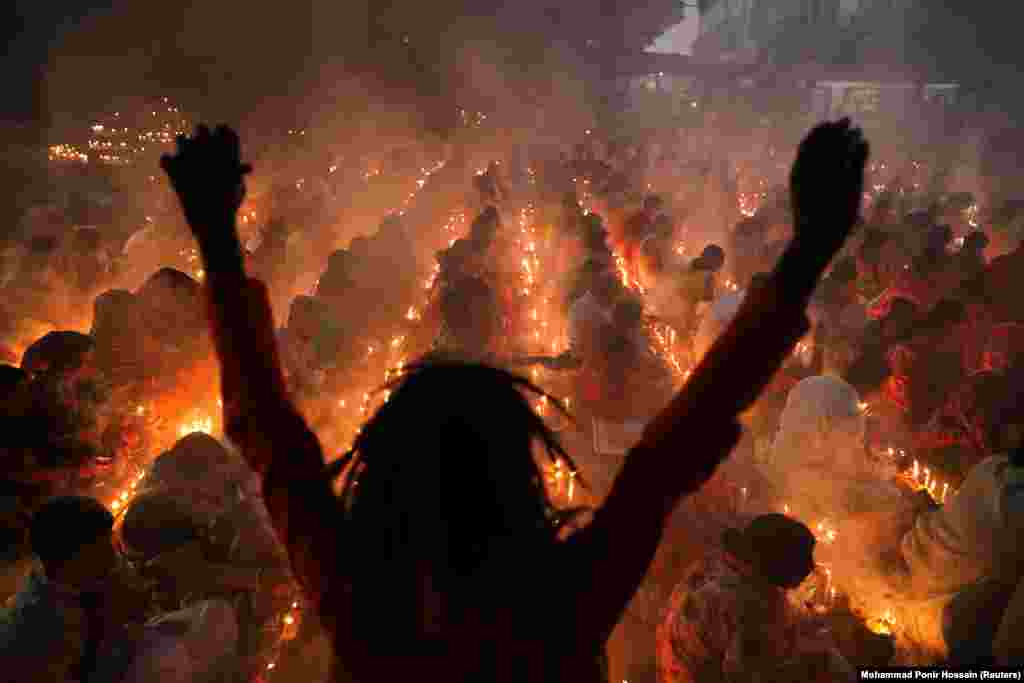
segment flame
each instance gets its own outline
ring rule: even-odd
[[[878,617],[872,618],[867,620],[866,624],[869,630],[878,635],[892,636],[897,625],[895,617],[892,610],[886,610],[884,614]]]
[[[178,432],[179,438],[183,438],[193,433],[200,432],[209,435],[213,435],[214,424],[213,419],[208,417],[198,417],[181,425]]]

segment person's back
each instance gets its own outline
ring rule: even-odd
[[[98,296],[94,302],[93,324],[90,334],[96,341],[96,364],[108,379],[116,386],[123,386],[142,379],[146,375],[145,366],[146,361],[142,341],[143,333],[139,313],[139,305],[134,293],[122,290],[110,290]]]
[[[605,273],[597,276],[592,287],[569,307],[568,313],[570,346],[581,354],[587,354],[597,341],[601,328],[611,322],[612,308],[617,290],[616,282],[611,274]]]
[[[827,664],[831,681],[853,680],[853,673],[828,638],[812,638],[814,623],[806,623],[784,593],[798,586],[814,569],[814,537],[804,524],[777,514],[759,516],[742,531],[728,530],[723,539],[724,551],[713,552],[690,568],[672,595],[657,634],[659,683],[712,683],[725,680],[772,680],[783,671],[799,670],[802,658],[817,657]]]
[[[902,541],[902,555],[910,570],[912,586],[920,595],[935,596],[954,593],[979,580],[989,578],[1009,579],[1021,567],[1021,556],[1014,541],[1024,526],[1024,506],[1021,502],[1024,489],[1024,475],[1018,454],[1016,461],[1004,455],[990,457],[974,467],[957,493],[942,507],[921,514]]]
[[[34,516],[31,531],[33,551],[42,564],[29,577],[0,622],[0,661],[4,662],[7,673],[16,672],[18,681],[85,680],[100,664],[100,650],[107,626],[90,596],[102,588],[116,561],[111,536],[113,517],[96,501],[83,498],[57,498],[44,505]]]
[[[184,351],[200,346],[205,333],[202,327],[202,297],[199,283],[183,272],[169,268],[164,268],[152,275],[136,293],[140,318],[163,350]]]
[[[649,344],[641,336],[613,325],[607,325],[601,328],[599,357],[594,364],[602,379],[602,389],[598,405],[591,407],[596,414],[621,422],[645,421],[660,410],[671,397],[673,388],[671,370],[650,349]]]

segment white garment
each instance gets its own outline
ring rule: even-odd
[[[798,502],[816,515],[840,517],[867,506],[867,499],[884,506],[883,501],[890,497],[883,486],[883,480],[874,473],[864,451],[865,418],[859,406],[859,397],[855,389],[840,379],[827,376],[816,376],[801,381],[790,392],[780,420],[779,431],[773,444],[768,469],[769,476],[791,501]]]
[[[992,456],[973,467],[959,491],[942,508],[921,514],[902,542],[902,554],[911,571],[914,585],[932,595],[956,592],[982,578],[990,578],[1004,571],[1015,572],[1021,553],[1015,544],[1024,525],[1024,486],[1024,472],[1010,465],[1007,456]]]
[[[706,314],[701,319],[694,340],[694,354],[695,362],[699,362],[710,349],[713,344],[726,328],[739,311],[745,297],[745,290],[741,290],[720,295],[711,305]]]

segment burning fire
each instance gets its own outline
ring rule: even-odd
[[[208,435],[212,435],[214,430],[214,422],[212,418],[206,417],[198,417],[181,425],[178,432],[179,438],[183,438],[193,433],[200,432]]]
[[[145,477],[145,473],[140,473],[128,486],[125,490],[121,491],[108,505],[111,511],[116,514],[127,508],[136,493],[137,489],[139,485]]]
[[[878,617],[868,619],[866,623],[868,629],[877,635],[892,636],[897,625],[895,617],[891,609],[884,611],[884,614]]]
[[[815,530],[815,535],[818,540],[823,543],[828,544],[834,543],[838,535],[837,531],[831,524],[829,520],[823,520],[816,525]]]
[[[949,493],[950,489],[948,482],[942,484],[940,488],[938,479],[932,475],[930,468],[921,466],[918,460],[914,459],[911,468],[903,474],[903,480],[915,491],[926,491],[937,503],[944,504]]]
[[[547,480],[548,484],[554,486],[558,495],[565,493],[569,502],[574,501],[575,489],[575,479],[577,476],[577,472],[569,468],[566,463],[561,460],[557,460],[553,465],[549,466],[547,473]]]

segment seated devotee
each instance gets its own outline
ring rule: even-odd
[[[22,360],[22,368],[34,376],[29,389],[29,405],[26,419],[29,430],[46,436],[46,441],[58,451],[67,452],[66,446],[75,451],[80,450],[77,446],[98,442],[103,426],[102,419],[103,408],[110,398],[108,388],[98,373],[95,363],[95,345],[91,337],[76,332],[62,331],[47,334],[27,349]]]
[[[332,252],[328,259],[327,266],[325,270],[318,281],[315,293],[317,297],[329,303],[339,299],[351,297],[355,281],[353,274],[354,265],[351,253],[347,250],[342,249]]]
[[[865,419],[857,391],[838,378],[820,376],[803,380],[791,391],[782,414],[769,465],[763,469],[774,490],[774,500],[787,503],[800,518],[811,520],[829,519],[841,524],[863,520],[876,515],[901,521],[912,513],[911,500],[901,488],[887,480],[886,473],[874,465],[865,447]],[[890,547],[897,545],[899,530],[888,541]],[[874,562],[868,553],[861,552],[863,562]]]
[[[668,324],[681,335],[685,335],[688,329],[688,325],[692,324],[692,306],[690,301],[683,293],[685,278],[685,268],[674,264],[666,267],[659,263],[659,268],[653,274],[653,281],[646,283],[645,301],[649,307],[651,314],[659,320]]]
[[[136,293],[140,309],[140,318],[145,326],[148,338],[146,346],[148,353],[153,353],[154,357],[147,356],[150,362],[168,372],[173,372],[193,361],[203,353],[206,334],[201,324],[202,314],[201,285],[192,278],[180,271],[165,267],[152,275]]]
[[[320,346],[329,312],[326,305],[315,298],[301,295],[292,301],[286,327],[279,331],[278,340],[281,350],[282,364],[287,374],[290,390],[298,396],[315,393],[323,381],[324,355]]]
[[[750,430],[758,453],[770,459],[770,453],[766,453],[779,428],[781,417],[791,390],[803,380],[823,374],[829,334],[824,325],[816,324],[811,336],[803,343],[811,347],[809,351],[804,345],[798,346],[797,352],[777,373],[758,401],[746,417],[745,424]]]
[[[434,343],[432,352],[459,357],[480,359],[488,358],[498,350],[500,325],[500,306],[494,291],[480,278],[465,278],[455,282],[441,294],[442,329]]]
[[[570,346],[578,356],[587,356],[599,337],[599,330],[605,325],[611,323],[614,306],[621,294],[622,289],[617,278],[609,272],[603,272],[595,276],[591,287],[571,304],[568,314]]]
[[[112,537],[114,518],[100,503],[90,498],[61,497],[52,499],[35,512],[30,531],[32,549],[41,564],[29,577],[0,622],[0,656],[6,671],[19,681],[40,682],[85,680],[104,671],[111,674],[124,657],[117,650],[131,639],[126,626],[144,621],[147,604],[135,586],[121,580],[118,557]]]
[[[645,241],[640,250],[638,272],[638,282],[646,292],[657,286],[659,280],[663,281],[666,272],[677,268],[671,244],[667,241],[652,238]]]
[[[641,243],[647,237],[654,232],[656,218],[664,210],[664,202],[662,198],[656,195],[649,195],[644,198],[641,210],[633,215],[626,221],[624,233],[624,251],[628,263],[634,263]]]
[[[352,238],[348,247],[348,251],[351,257],[352,267],[352,276],[358,286],[364,286],[366,282],[371,281],[375,266],[376,265],[372,257],[373,245],[370,238],[362,235]]]
[[[868,300],[866,306],[871,319],[879,319],[888,315],[892,304],[895,300],[902,299],[910,302],[923,311],[928,311],[950,288],[941,282],[941,273],[930,266],[914,266],[907,252],[896,239],[891,239],[883,246],[881,260],[879,266],[879,284],[881,291],[878,296]]]
[[[916,428],[926,423],[939,408],[945,399],[965,378],[962,366],[962,341],[957,335],[966,316],[964,305],[955,300],[943,299],[913,327],[913,337],[906,346],[910,353],[906,368],[900,373],[907,377],[907,389],[910,409],[908,415],[911,425]]]
[[[427,668],[447,681],[600,681],[599,655],[651,562],[667,516],[679,500],[702,485],[739,439],[738,415],[747,409],[810,327],[804,311],[819,278],[854,226],[862,198],[867,145],[847,121],[816,127],[802,143],[792,174],[798,230],[767,284],[753,294],[671,404],[648,424],[591,524],[565,541],[557,541],[559,513],[549,501],[531,443],[538,440],[554,458],[571,462],[524,394],[525,382],[493,368],[449,362],[412,368],[359,434],[347,459],[357,475],[345,480],[340,504],[324,471],[322,447],[289,400],[279,365],[266,288],[245,276],[234,221],[250,167],[241,163],[239,139],[231,130],[202,128],[162,162],[181,200],[201,247],[208,278],[213,328],[222,369],[226,431],[263,480],[266,503],[298,579],[331,636],[337,670],[364,682],[414,678]],[[571,589],[550,579],[552,566],[575,579]],[[694,445],[687,458],[675,457],[682,442]],[[471,467],[453,454],[476,454]],[[514,558],[537,558],[527,569]],[[557,598],[565,609],[547,609]]]
[[[727,327],[740,308],[746,296],[746,290],[737,290],[713,293],[713,300],[708,310],[696,323],[693,339],[693,358],[699,361],[713,345],[715,341]],[[765,282],[767,276],[763,273],[755,273],[748,289],[752,290]],[[692,299],[685,299],[688,319],[693,320],[694,310]]]
[[[958,623],[978,607],[985,598],[985,591],[977,589],[982,582],[1015,584],[1021,575],[1022,556],[1016,540],[1024,527],[1024,450],[1018,446],[1009,454],[994,455],[975,466],[955,495],[947,499],[946,503],[921,512],[902,542],[901,553],[905,566],[908,594],[922,600],[915,622],[918,631],[937,640],[956,634],[965,625]],[[939,635],[945,610],[949,624],[944,635]],[[959,599],[954,596],[966,591]]]
[[[362,283],[367,287],[367,293],[374,301],[375,316],[388,319],[400,318],[418,291],[419,279],[419,266],[409,226],[404,218],[395,213],[384,218],[377,231],[371,239],[369,258],[376,264],[388,264],[388,268],[380,268]]]
[[[917,317],[917,309],[911,302],[897,298],[889,315],[883,321],[876,321],[868,325],[860,342],[859,354],[849,369],[847,377],[859,390],[865,402],[870,404],[869,442],[874,446],[891,446],[899,448],[909,448],[912,438],[911,403],[910,380],[908,374],[912,369],[913,355],[909,347]]]
[[[836,263],[827,278],[823,280],[816,296],[817,303],[823,313],[822,320],[836,337],[844,336],[859,337],[868,323],[868,318],[865,308],[858,299],[856,262],[849,257]]]
[[[858,274],[858,289],[861,296],[869,302],[879,296],[885,289],[884,279],[881,272],[882,254],[882,248],[890,239],[889,235],[878,230],[867,229],[865,233],[860,247],[856,255]]]
[[[58,261],[59,241],[55,236],[39,236],[29,240],[25,254],[16,274],[6,287],[10,299],[15,309],[21,316],[44,320],[60,321],[68,312],[68,285]]]
[[[566,312],[577,301],[598,284],[598,280],[605,277],[617,278],[611,265],[599,259],[588,259],[578,268],[569,274],[565,288],[564,307]]]
[[[94,361],[95,343],[91,337],[74,331],[57,331],[46,334],[27,348],[22,358],[21,368],[32,375],[41,375],[45,374],[61,376],[92,370]]]
[[[593,358],[587,358],[584,371],[592,369],[596,375],[596,390],[580,398],[586,400],[588,412],[618,422],[645,421],[663,407],[672,396],[673,380],[670,368],[655,354],[643,326],[642,305],[634,300],[625,300],[618,303],[613,312],[611,324],[603,326],[598,333],[598,346]]]
[[[288,263],[288,242],[293,230],[281,217],[276,217],[269,220],[261,232],[262,239],[251,260],[254,273],[258,273],[260,277],[277,288],[287,289],[287,283],[285,279],[285,273]]]
[[[143,482],[144,490],[162,491],[189,501],[193,511],[212,527],[216,527],[224,538],[224,547],[230,549],[233,558],[243,563],[270,567],[277,566],[281,559],[280,549],[271,529],[262,504],[262,498],[252,474],[213,437],[198,432],[189,435],[178,441],[171,450],[156,459]]]
[[[123,290],[110,290],[98,296],[94,302],[93,324],[90,333],[96,343],[96,365],[113,386],[119,387],[142,381],[146,375],[146,357],[142,339],[143,332],[138,300],[133,293]]]
[[[1020,396],[1016,386],[1020,381],[1020,365],[1003,371],[982,371],[965,378],[962,384],[943,396],[941,406],[919,432],[915,447],[924,457],[943,448],[955,447],[958,459],[947,464],[948,474],[960,480],[975,465],[1006,449],[1006,416]]]
[[[649,286],[657,273],[672,267],[676,259],[675,244],[673,238],[675,230],[675,223],[669,215],[661,214],[655,220],[655,224],[651,233],[641,241],[638,251],[638,279],[643,286]]]
[[[699,256],[689,264],[687,279],[687,292],[692,299],[698,302],[706,302],[711,299],[716,288],[716,276],[721,270],[725,262],[725,254],[723,249],[717,245],[712,244],[705,247]],[[712,292],[710,296],[707,291],[710,288]]]
[[[785,594],[800,585],[814,570],[815,537],[804,524],[777,513],[757,516],[743,531],[731,529],[723,536],[723,550],[715,551],[690,568],[673,593],[664,618],[657,630],[658,683],[710,683],[714,681],[775,680],[852,681],[857,677],[821,625],[803,616]]]
[[[188,499],[158,490],[140,495],[127,509],[121,529],[121,537],[127,553],[141,566],[143,577],[155,581],[163,612],[175,612],[185,607],[194,615],[213,612],[224,626],[231,626],[214,641],[205,643],[204,651],[190,648],[189,657],[200,661],[191,661],[190,666],[205,669],[224,666],[233,657],[254,658],[263,646],[263,626],[276,615],[273,603],[273,593],[288,586],[289,578],[284,571],[244,565],[227,561],[219,547],[222,542],[212,537],[203,520],[195,515],[188,504]]]
[[[499,204],[508,197],[507,187],[501,177],[500,166],[497,162],[491,162],[485,171],[474,176],[473,185],[478,194],[479,203],[489,209]]]
[[[470,244],[478,254],[484,255],[493,243],[497,234],[501,227],[501,219],[497,209],[489,205],[485,210],[478,215],[471,224],[468,239]]]

